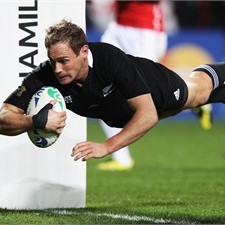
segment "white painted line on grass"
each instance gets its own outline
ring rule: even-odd
[[[144,216],[132,216],[120,214],[104,213],[100,213],[94,214],[96,213],[89,213],[91,212],[85,214],[92,215],[93,215],[101,217],[103,216],[108,217],[115,219],[122,219],[132,221],[137,221],[135,222],[142,221],[147,221],[149,222],[167,224],[173,222],[170,220],[165,220],[161,218],[162,219],[155,219],[150,217]]]
[[[87,215],[91,215],[101,217],[107,217],[115,219],[123,219],[125,220],[138,222],[139,221],[145,221],[153,223],[162,224],[190,224],[190,222],[182,221],[176,221],[167,219],[159,218],[161,219],[156,219],[151,217],[145,216],[136,216],[138,215],[132,216],[120,214],[104,213],[103,213],[83,212],[82,211],[82,215],[86,214]],[[79,215],[80,213],[67,210],[56,210],[56,209],[51,211],[52,213],[66,215]]]

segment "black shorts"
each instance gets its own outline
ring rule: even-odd
[[[179,110],[183,108],[183,107],[187,101],[188,95],[188,89],[186,84],[182,78],[177,74],[173,71],[167,68],[162,65],[160,65],[160,69],[163,74],[167,77],[167,89],[166,87],[167,92],[165,94],[165,99],[162,109],[161,107],[161,112],[158,112],[160,116],[160,114],[167,111]]]

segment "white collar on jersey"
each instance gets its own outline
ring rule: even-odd
[[[93,56],[89,48],[88,51],[88,63],[90,67],[93,67]]]

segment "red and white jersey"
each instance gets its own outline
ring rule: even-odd
[[[145,28],[154,30],[159,31],[164,31],[163,15],[162,10],[160,6],[159,1],[116,1],[115,4],[115,13],[116,21],[119,25],[128,26],[139,28]]]

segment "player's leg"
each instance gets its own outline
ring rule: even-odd
[[[203,71],[209,74],[209,75],[212,79],[215,86],[214,88],[219,88],[220,90],[215,91],[212,96],[213,96],[213,100],[212,98],[211,101],[218,101],[216,102],[224,101],[224,100],[220,98],[224,95],[220,94],[217,93],[223,91],[218,87],[221,86],[221,88],[224,84],[224,78],[225,64],[223,63],[217,63],[213,64],[210,64],[202,65],[196,68],[195,71]],[[193,112],[199,117],[201,126],[203,129],[208,130],[212,127],[212,105],[210,104],[196,108]]]
[[[210,79],[211,78],[213,85],[213,90],[209,98],[208,103],[212,103],[219,102],[225,103],[225,63],[213,63],[215,64],[210,64],[202,65],[193,70],[196,71],[202,71],[209,75]]]
[[[210,96],[213,90],[213,82],[210,76],[208,76],[208,74],[202,71],[193,71],[188,77],[186,76],[181,76],[185,82],[188,88],[188,97],[186,102],[183,108],[190,109],[201,106],[207,104]]]
[[[225,84],[225,63],[223,62],[220,63],[208,64],[207,64],[199,66],[193,70],[196,71],[202,71],[206,73],[211,77],[213,84],[213,89],[220,88],[218,87],[223,87]]]
[[[209,74],[209,75],[212,79],[215,87],[213,88],[219,88],[220,90],[219,86],[221,86],[221,88],[224,84],[224,77],[225,65],[224,63],[215,63],[217,64],[212,64],[202,65],[196,68],[195,71],[203,71]],[[211,129],[212,125],[213,118],[211,117],[213,116],[212,111],[212,105],[210,104],[208,104],[197,108],[192,111],[199,117],[201,126],[204,130],[208,130]],[[220,98],[224,95],[218,93],[218,89],[217,91],[213,93],[213,101],[222,101],[224,100]],[[219,91],[220,93],[222,90]]]
[[[183,78],[185,81],[188,87],[188,99],[184,107],[185,108],[192,108],[211,103],[222,102],[220,103],[225,103],[225,63],[217,63],[213,64],[209,64],[200,66],[195,69],[194,70],[188,78]]]

